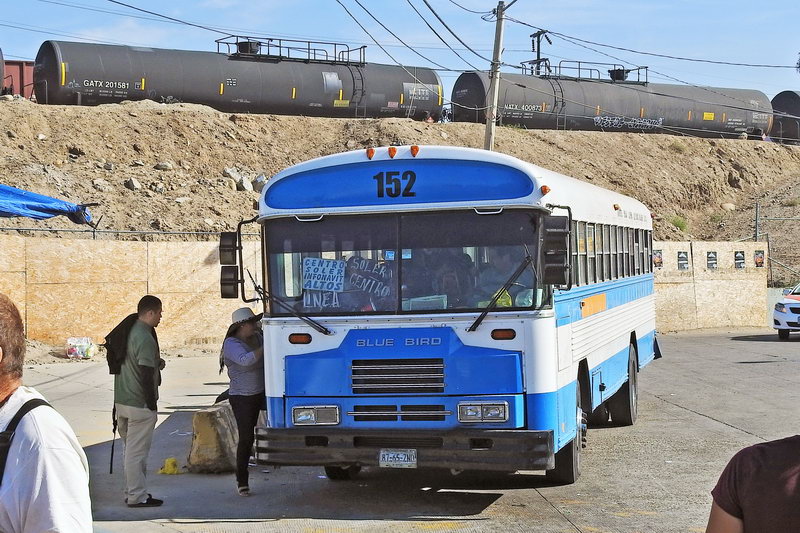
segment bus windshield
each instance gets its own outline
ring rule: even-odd
[[[297,311],[307,315],[369,313],[391,314],[429,312],[467,312],[485,307],[529,253],[537,266],[539,214],[532,210],[506,210],[498,214],[480,215],[473,210],[329,216],[314,222],[302,222],[293,217],[266,221],[268,280],[270,293],[292,304]],[[546,298],[536,279],[534,267],[529,267],[498,300],[496,308],[529,309],[541,306]],[[272,315],[277,316],[284,314],[280,308],[272,308]]]

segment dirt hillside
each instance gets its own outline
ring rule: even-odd
[[[45,106],[22,100],[0,101],[0,182],[79,203],[100,203],[91,210],[102,229],[211,232],[234,228],[236,221],[253,215],[253,202],[259,196],[250,183],[262,173],[267,177],[288,166],[314,157],[371,146],[407,144],[426,144],[483,147],[483,125],[473,124],[429,124],[400,119],[366,120],[227,114],[200,105],[133,102],[95,107]],[[539,131],[500,127],[497,134],[496,151],[630,195],[647,204],[655,215],[655,238],[661,240],[733,240],[753,235],[754,201],[760,201],[763,217],[800,217],[800,148],[759,141],[715,140],[647,134]],[[772,255],[800,271],[800,256],[793,239],[800,231],[800,220],[764,223],[761,230],[769,233]],[[23,219],[0,219],[0,228],[78,228],[63,217],[40,222]],[[780,268],[775,270],[776,277],[791,281],[800,277]],[[125,235],[121,238],[165,238],[156,236]],[[172,236],[168,238],[200,238],[193,236]]]

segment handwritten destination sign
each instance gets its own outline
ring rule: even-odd
[[[303,289],[324,291],[339,292],[344,291],[344,283],[346,262],[342,260],[335,260],[307,257],[303,259],[303,270],[302,274],[303,284]]]

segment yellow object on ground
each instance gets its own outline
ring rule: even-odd
[[[173,457],[165,459],[163,467],[158,471],[159,474],[176,475],[181,473],[178,467],[177,459]]]

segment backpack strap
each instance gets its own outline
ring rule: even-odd
[[[2,480],[9,451],[16,429],[23,416],[33,409],[43,405],[49,405],[44,399],[34,398],[24,403],[13,417],[4,431],[0,433],[0,484],[2,484]]]

